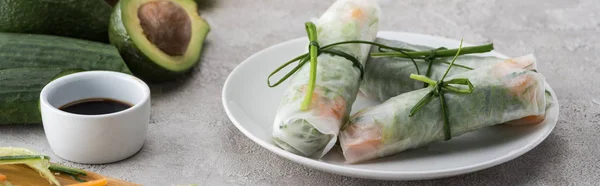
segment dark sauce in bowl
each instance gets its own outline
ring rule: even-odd
[[[75,114],[88,115],[98,115],[114,113],[122,111],[132,107],[132,105],[128,103],[121,101],[113,99],[105,98],[91,98],[89,99],[85,99],[72,102],[62,106],[59,109],[63,111]]]

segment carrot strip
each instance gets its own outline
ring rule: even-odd
[[[510,125],[529,125],[541,123],[545,118],[545,115],[532,115],[528,116],[507,122],[503,123],[505,124]]]
[[[71,186],[104,186],[108,184],[108,182],[106,178],[104,178],[102,179],[96,180],[80,183],[68,185]]]
[[[352,18],[357,19],[363,17],[363,11],[361,9],[357,8],[355,10],[354,8],[351,12]]]
[[[0,174],[0,181],[6,181],[7,180],[7,176],[2,174]]]

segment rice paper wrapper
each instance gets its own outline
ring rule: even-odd
[[[291,78],[290,83],[284,94],[273,125],[273,140],[275,144],[286,150],[300,155],[321,157],[329,151],[336,142],[340,127],[347,119],[358,92],[360,80],[360,72],[353,63],[342,57],[322,54],[318,57],[316,83],[309,109],[305,111],[300,110],[306,92],[310,73],[310,64],[306,64]],[[380,14],[380,9],[376,0],[337,0],[316,22],[318,41],[321,46],[337,42],[352,40],[359,40],[374,41],[377,32]],[[363,65],[368,57],[370,46],[357,44],[345,44],[333,48],[355,56]]]
[[[409,59],[394,57],[369,57],[365,66],[365,76],[360,86],[360,92],[366,97],[373,100],[383,101],[403,93],[424,88],[424,83],[410,78],[410,74],[417,74],[417,69],[412,61]],[[489,57],[469,55],[462,55],[457,58],[454,64],[469,67],[475,69],[492,65],[503,61],[504,59],[496,57]],[[414,50],[419,51],[432,50],[436,48],[425,46],[412,44],[400,41],[377,38],[376,42],[389,46]],[[443,62],[450,62],[453,57],[441,57],[434,60],[432,66],[430,79],[440,79],[445,72],[449,65]],[[420,75],[425,75],[428,69],[428,63],[423,60],[415,60],[418,66]],[[469,69],[458,66],[454,66],[449,72],[449,76],[469,71]],[[371,52],[379,52],[378,47],[372,46]]]
[[[468,78],[474,86],[474,91],[470,94],[461,94],[446,92],[445,96],[451,133],[453,137],[485,127],[503,123],[520,124],[540,123],[544,118],[546,106],[546,96],[543,76],[535,71],[535,58],[531,55],[521,57],[512,59],[489,66],[447,77],[445,81],[457,78]],[[413,116],[409,117],[412,107],[432,89],[424,88],[399,95],[388,100],[380,105],[364,109],[356,113],[343,128],[340,135],[340,141],[344,156],[349,163],[353,163],[390,155],[409,149],[423,146],[430,143],[444,140],[443,119],[439,97],[436,97]]]

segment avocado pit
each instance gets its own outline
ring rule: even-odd
[[[143,32],[147,39],[165,53],[171,56],[181,56],[185,54],[191,39],[191,21],[185,10],[177,4],[170,1],[161,0],[159,1],[154,1],[146,3],[139,7],[138,12],[138,16]]]

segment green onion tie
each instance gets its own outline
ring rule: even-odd
[[[415,74],[411,74],[410,78],[423,82],[427,84],[431,87],[431,91],[427,94],[420,100],[417,103],[411,110],[409,116],[410,117],[414,116],[419,110],[436,97],[439,97],[442,112],[442,116],[444,123],[443,125],[444,137],[445,140],[451,140],[451,130],[448,117],[447,109],[447,105],[445,101],[444,93],[450,92],[464,94],[469,94],[473,92],[474,88],[472,84],[469,79],[463,78],[458,78],[447,81],[443,81],[459,55],[462,47],[462,38],[460,44],[460,45],[453,59],[442,78],[438,81],[433,80],[426,76]],[[451,85],[467,85],[469,89],[460,89]]]

